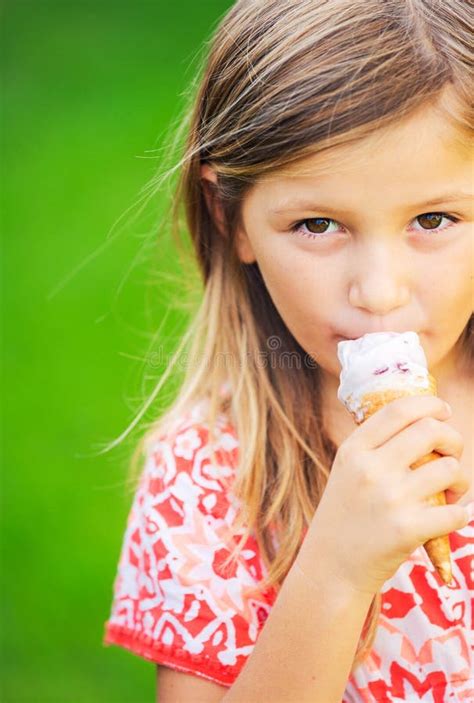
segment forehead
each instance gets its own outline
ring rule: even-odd
[[[472,186],[472,142],[468,135],[460,132],[449,117],[441,111],[426,107],[402,121],[379,130],[354,144],[338,146],[321,153],[315,153],[284,168],[267,175],[257,185],[257,190],[264,198],[287,200],[302,193],[311,197],[317,195],[354,207],[364,198],[371,197],[377,206],[397,207],[408,202],[422,202],[442,193],[459,190],[469,191]]]
[[[437,111],[425,107],[422,111],[396,124],[374,131],[371,135],[351,144],[338,146],[320,153],[316,152],[264,177],[262,181],[270,183],[284,179],[289,181],[307,178],[323,179],[336,174],[352,173],[359,174],[372,171],[382,176],[391,172],[409,168],[424,169],[427,176],[430,169],[443,169],[450,172],[463,169],[473,161],[472,137],[459,130],[448,117]]]

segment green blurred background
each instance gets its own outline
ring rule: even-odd
[[[167,2],[156,0],[62,0],[9,0],[1,10],[2,76],[2,173],[4,366],[2,516],[2,703],[138,703],[156,700],[155,666],[121,648],[102,646],[103,624],[108,619],[118,558],[132,495],[127,475],[131,452],[142,429],[138,426],[117,447],[102,455],[96,451],[120,435],[129,426],[163,369],[145,362],[151,335],[161,326],[160,341],[165,351],[173,349],[186,317],[169,307],[171,296],[165,277],[155,279],[152,271],[179,272],[171,252],[153,237],[152,223],[161,204],[156,202],[141,217],[127,223],[140,192],[159,168],[165,135],[175,128],[204,43],[232,2],[221,0]]]

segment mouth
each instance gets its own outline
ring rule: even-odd
[[[358,339],[365,334],[369,334],[367,333],[363,333],[357,337],[347,337],[340,334],[336,334],[333,338],[337,341],[335,342],[346,341],[352,341],[356,339]],[[417,334],[421,334],[419,331]]]

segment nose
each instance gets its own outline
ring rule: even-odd
[[[354,307],[363,309],[374,315],[386,315],[392,311],[407,305],[410,297],[408,281],[409,275],[409,266],[408,257],[402,255],[397,245],[391,246],[382,241],[361,247],[357,254],[351,257],[350,270],[349,302]]]

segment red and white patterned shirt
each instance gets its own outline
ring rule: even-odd
[[[210,434],[202,414],[203,402],[175,423],[173,429],[150,442],[144,468],[129,514],[115,582],[111,614],[105,624],[104,645],[119,645],[146,659],[231,687],[252,651],[277,595],[275,589],[261,590],[258,586],[267,572],[254,537],[250,536],[236,564],[224,571],[222,565],[239,539],[228,536],[240,506],[232,494],[232,479],[238,459],[238,437],[226,415],[219,418],[214,446],[218,468],[212,467]],[[470,502],[471,520],[468,526],[450,535],[454,584],[445,586],[420,546],[382,588],[382,608],[376,637],[369,657],[348,680],[342,703],[403,703],[420,700],[426,703],[474,703],[474,502]]]

